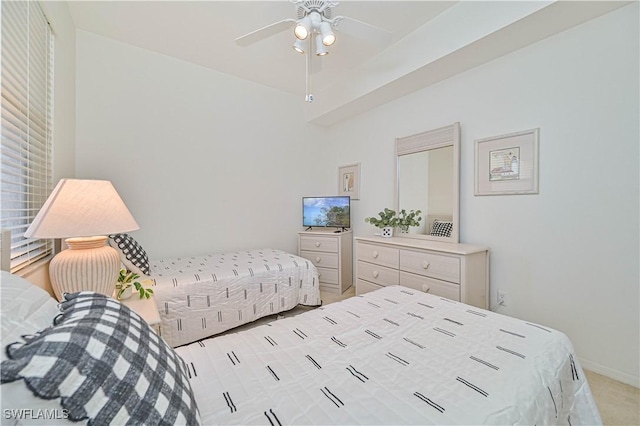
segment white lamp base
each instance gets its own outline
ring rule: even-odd
[[[69,248],[58,253],[51,261],[49,267],[51,282],[56,298],[60,301],[64,292],[70,293],[88,290],[111,296],[115,288],[120,267],[120,257],[117,250],[107,245],[107,236],[69,238],[65,240]]]

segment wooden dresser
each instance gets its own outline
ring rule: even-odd
[[[485,247],[408,238],[356,237],[356,296],[388,285],[400,285],[486,309],[489,309],[489,249]]]
[[[353,285],[353,230],[339,232],[327,231],[300,231],[298,241],[298,255],[311,261],[316,267],[318,271],[321,290],[333,293],[341,294]]]

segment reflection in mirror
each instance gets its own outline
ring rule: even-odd
[[[420,226],[409,228],[409,233],[418,234],[428,234],[432,231],[434,220],[447,221],[453,221],[453,175],[452,171],[453,159],[453,147],[449,146],[402,156],[398,158],[398,167],[402,172],[403,179],[399,183],[399,209],[414,210],[421,209],[423,220]]]
[[[428,239],[457,243],[459,236],[458,225],[459,207],[459,123],[453,125],[396,140],[397,168],[396,179],[396,210],[421,210],[423,219],[420,226],[409,228],[409,232],[399,236]]]

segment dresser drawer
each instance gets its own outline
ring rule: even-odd
[[[321,236],[313,236],[305,235],[300,237],[300,251],[317,251],[337,253],[338,251],[338,239],[333,237]]]
[[[357,250],[358,260],[398,269],[399,264],[399,249],[394,248],[362,243],[358,243]]]
[[[406,250],[400,250],[400,269],[409,272],[416,274],[444,280],[455,283],[460,283],[460,259],[456,257],[441,255],[425,252],[421,252]]]
[[[339,264],[338,259],[338,255],[335,253],[319,252],[301,251],[300,256],[305,258],[311,261],[316,267],[335,268],[337,269]]]
[[[393,285],[399,285],[399,272],[397,269],[393,269],[361,261],[358,261],[358,273],[357,280],[365,280],[382,286]]]
[[[337,285],[339,281],[338,282],[339,277],[337,269],[332,269],[319,267],[317,268],[318,274],[318,278],[321,284],[324,283],[334,284]]]
[[[430,278],[401,271],[400,274],[400,285],[420,291],[452,300],[460,301],[460,287],[459,285]]]

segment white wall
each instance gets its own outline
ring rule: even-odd
[[[306,123],[299,98],[198,66],[128,45],[87,32],[77,31],[77,132],[76,167],[78,178],[110,179],[142,228],[132,234],[154,258],[251,248],[272,247],[297,253],[297,231],[302,229],[301,196],[324,194],[332,180],[326,173],[324,164],[332,153],[325,150],[324,130]]]
[[[640,387],[639,270],[639,69],[638,2],[518,51],[333,127],[330,134],[339,154],[335,165],[362,162],[361,199],[352,206],[355,235],[370,235],[376,230],[362,220],[393,204],[393,139],[460,121],[462,130],[461,167],[461,242],[491,246],[491,298],[494,305],[497,288],[507,292],[507,306],[498,308],[499,312],[554,327],[568,334],[585,367]],[[474,197],[473,193],[474,171],[474,139],[540,127],[540,195]]]

